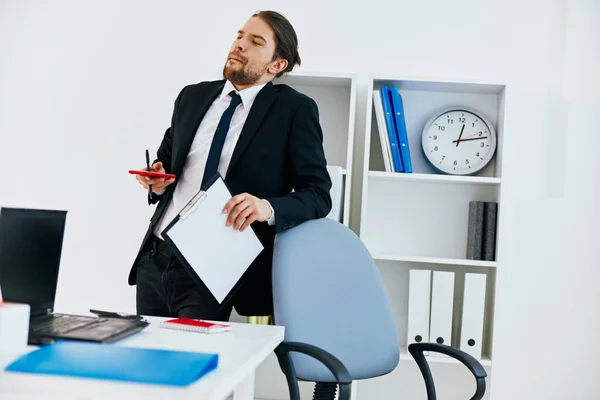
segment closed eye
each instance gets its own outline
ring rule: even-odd
[[[248,33],[253,39],[252,43],[255,45],[259,46],[263,46],[267,42],[265,38],[262,36],[250,33]],[[247,33],[241,30],[239,32],[238,30],[237,40],[239,40]]]

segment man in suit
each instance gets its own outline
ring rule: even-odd
[[[311,219],[326,217],[331,208],[331,181],[327,171],[317,105],[314,100],[286,85],[274,85],[272,80],[291,70],[300,63],[296,33],[287,19],[277,12],[261,11],[253,15],[238,32],[223,69],[223,80],[188,85],[179,94],[175,102],[171,124],[163,138],[151,170],[176,174],[176,179],[151,179],[135,176],[145,190],[151,185],[149,204],[158,204],[129,276],[129,285],[137,285],[137,314],[176,317],[201,318],[227,321],[234,306],[241,316],[264,316],[272,314],[271,262],[275,235]],[[162,238],[160,234],[203,184],[218,171],[234,195],[224,206],[223,212],[228,214],[227,223],[233,229],[245,230],[252,226],[265,248],[248,268],[234,294],[223,304],[219,304],[206,289],[194,283],[189,273],[178,261]]]

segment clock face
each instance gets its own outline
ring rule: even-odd
[[[425,126],[422,137],[422,146],[427,159],[440,171],[455,175],[467,175],[476,173],[486,166],[494,155],[496,144],[496,135],[493,126],[482,117],[473,111],[461,108],[448,110],[433,117]]]

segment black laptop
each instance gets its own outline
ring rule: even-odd
[[[1,207],[0,212],[0,285],[4,300],[8,302],[27,303],[31,308],[29,344],[40,344],[47,343],[55,339],[69,339],[107,343],[111,343],[140,331],[148,325],[146,321],[53,313],[66,219],[67,211]]]

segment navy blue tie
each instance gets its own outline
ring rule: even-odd
[[[230,125],[232,117],[236,108],[241,102],[241,97],[233,91],[228,94],[232,98],[229,106],[223,113],[216,130],[210,149],[205,167],[201,188],[205,189],[204,185],[218,172],[218,167],[223,147]]]

